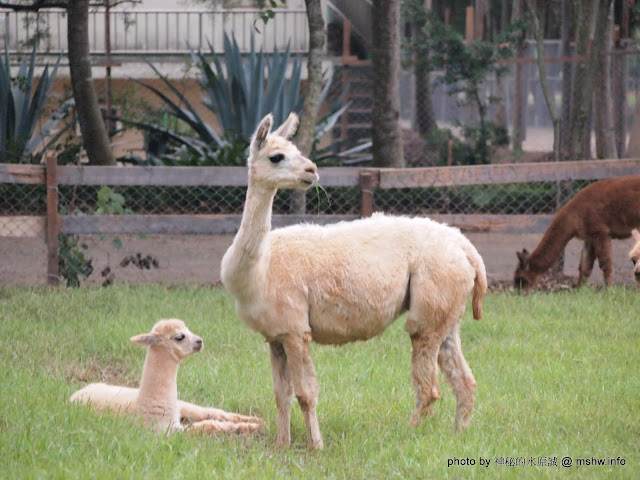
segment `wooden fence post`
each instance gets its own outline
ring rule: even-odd
[[[373,213],[373,202],[374,190],[378,184],[378,172],[364,170],[359,173],[359,180],[361,191],[361,218],[370,217]]]
[[[57,168],[57,157],[51,154],[46,156],[46,178],[47,200],[46,235],[48,255],[47,272],[47,284],[51,286],[59,286],[59,272],[58,261],[59,257],[58,246],[59,222],[58,207],[58,191]]]

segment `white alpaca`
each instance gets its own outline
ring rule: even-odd
[[[459,327],[468,296],[473,291],[473,313],[476,320],[482,316],[482,301],[487,287],[484,263],[475,248],[458,230],[424,218],[391,217],[378,214],[371,218],[325,226],[301,225],[271,230],[271,214],[273,199],[278,188],[308,189],[318,178],[315,164],[303,156],[288,139],[297,130],[298,119],[293,113],[278,130],[271,134],[272,116],[268,115],[261,121],[252,138],[248,163],[248,188],[241,226],[221,265],[222,283],[235,298],[238,314],[249,327],[261,333],[269,343],[278,418],[277,445],[290,446],[290,411],[293,395],[297,398],[305,419],[309,448],[323,448],[316,412],[318,385],[308,343],[337,344],[368,339],[379,334],[400,315],[409,311],[405,328],[413,341],[412,375],[416,404],[410,423],[415,424],[431,412],[433,402],[440,397],[438,363],[451,384],[457,400],[456,429],[466,426],[473,406],[476,381],[462,354]]]
[[[77,391],[70,397],[70,401],[89,405],[100,411],[108,409],[120,414],[131,413],[141,415],[147,425],[160,432],[184,429],[181,419],[186,422],[188,430],[202,432],[247,433],[259,431],[261,427],[261,419],[254,417],[229,413],[219,409],[203,407],[178,400],[177,393],[177,378],[178,366],[182,359],[201,350],[203,346],[202,339],[191,332],[181,320],[175,319],[159,320],[154,326],[150,333],[131,337],[131,341],[139,345],[148,347],[146,355],[139,389],[98,383],[90,384]]]
[[[637,229],[633,229],[631,232],[634,241],[636,242],[630,251],[629,256],[633,264],[633,272],[635,280],[640,283],[640,233]]]

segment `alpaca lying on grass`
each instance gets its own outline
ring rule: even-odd
[[[139,345],[148,347],[139,389],[98,383],[90,384],[71,395],[70,401],[89,405],[100,411],[107,409],[123,414],[134,413],[142,416],[146,424],[158,431],[180,430],[187,429],[191,431],[231,433],[248,433],[260,431],[261,420],[255,417],[229,413],[219,409],[203,407],[178,400],[177,395],[177,378],[178,366],[182,359],[201,350],[203,346],[201,338],[191,332],[181,320],[175,319],[159,320],[150,332],[132,337],[131,341]]]
[[[611,239],[621,239],[630,237],[633,228],[640,226],[640,175],[602,180],[591,184],[581,190],[564,206],[558,211],[537,247],[530,253],[525,249],[517,254],[519,262],[514,275],[514,284],[516,288],[528,291],[536,287],[542,275],[559,258],[568,242],[575,237],[584,241],[579,266],[579,275],[577,286],[583,285],[591,275],[596,257],[603,273],[605,285],[612,284],[613,266],[611,251]]]
[[[629,253],[629,256],[633,264],[633,272],[635,280],[640,283],[640,261],[639,263],[640,255],[640,233],[637,229],[633,229],[631,233],[634,241],[636,242]]]
[[[409,311],[405,327],[412,341],[413,385],[417,403],[410,422],[415,425],[425,416],[432,413],[432,405],[441,395],[438,380],[438,363],[451,385],[457,399],[456,430],[466,426],[473,407],[476,381],[462,354],[459,327],[469,294],[473,291],[473,317],[481,319],[482,303],[487,287],[484,262],[475,248],[458,230],[424,218],[393,217],[377,214],[371,218],[325,226],[301,225],[271,230],[271,213],[274,196],[278,188],[308,189],[318,178],[316,165],[308,159],[288,140],[296,131],[299,119],[292,113],[278,130],[271,134],[272,116],[268,114],[259,124],[250,144],[248,189],[240,228],[221,265],[222,283],[235,298],[238,314],[249,327],[261,333],[269,343],[278,418],[277,445],[290,446],[290,409],[294,394],[304,414],[309,448],[323,448],[316,410],[319,390],[309,345],[312,340],[321,344],[340,344],[375,337],[404,312]]]

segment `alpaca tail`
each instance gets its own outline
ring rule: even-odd
[[[483,313],[483,299],[487,291],[488,285],[487,287],[486,271],[484,261],[475,248],[470,244],[471,249],[467,249],[467,257],[475,270],[474,287],[472,300],[473,318],[477,320],[481,320]]]

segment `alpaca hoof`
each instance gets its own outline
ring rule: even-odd
[[[309,441],[307,446],[309,450],[322,450],[324,449],[324,445],[322,439],[315,441]]]

